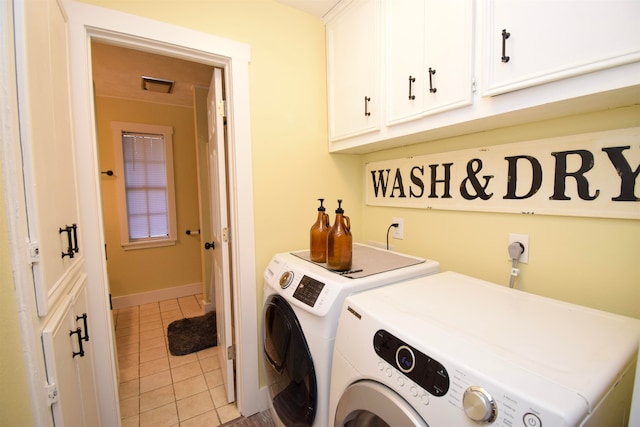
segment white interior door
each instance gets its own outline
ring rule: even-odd
[[[217,324],[218,356],[229,403],[235,401],[235,389],[231,302],[231,286],[228,214],[225,137],[225,117],[223,96],[222,69],[215,68],[207,99],[208,126],[209,130],[208,147],[208,165],[211,193],[210,197],[212,230],[214,248],[210,252],[213,259],[212,264],[212,281],[214,290]]]

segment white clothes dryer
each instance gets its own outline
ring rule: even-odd
[[[353,269],[340,273],[328,270],[325,265],[310,262],[309,251],[276,254],[264,272],[264,303],[262,321],[263,365],[267,382],[269,401],[275,423],[284,426],[328,426],[329,392],[333,346],[342,304],[347,296],[365,290],[439,272],[439,262],[388,251],[361,244],[353,244]]]
[[[390,426],[469,427],[483,425],[506,427],[522,427],[627,426],[640,330],[639,320],[545,298],[451,272],[446,272],[348,296],[344,303],[334,348],[330,397],[330,426]]]

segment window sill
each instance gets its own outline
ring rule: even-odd
[[[175,246],[177,240],[173,239],[164,239],[162,240],[148,240],[137,242],[132,242],[122,243],[122,246],[125,251],[132,250],[153,248],[171,246]]]

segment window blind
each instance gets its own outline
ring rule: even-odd
[[[169,236],[168,194],[166,169],[165,144],[163,135],[123,132],[122,137],[127,213],[128,219],[129,237],[132,241],[141,239],[158,238],[165,238]]]

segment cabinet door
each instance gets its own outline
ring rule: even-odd
[[[423,111],[425,82],[424,61],[425,37],[425,0],[420,0],[387,1],[385,14],[386,20],[385,36],[387,43],[386,78],[387,100],[387,123],[392,124],[420,117]]]
[[[42,337],[49,390],[49,395],[54,423],[57,426],[80,426],[84,425],[82,406],[82,394],[78,381],[74,359],[78,357],[79,347],[77,334],[71,334],[73,325],[71,318],[71,299],[68,295],[63,300],[43,330]]]
[[[91,327],[92,318],[89,312],[87,294],[87,275],[83,274],[77,282],[71,293],[72,304],[70,314],[71,312],[72,329],[76,330],[80,328],[82,332],[82,340],[84,353],[82,357],[75,357],[74,359],[78,384],[82,397],[82,406],[81,408],[85,426],[99,426],[101,422],[98,411],[97,390],[95,376],[95,366]]]
[[[43,317],[62,295],[68,292],[68,284],[73,282],[81,255],[77,241],[81,230],[78,223],[78,209],[70,102],[68,38],[66,16],[57,0],[15,1],[17,75],[21,134],[30,239],[38,312]]]
[[[65,296],[50,317],[42,332],[42,341],[47,375],[48,391],[55,426],[100,426],[100,420],[98,411],[97,392],[94,373],[93,348],[91,340],[90,326],[91,318],[87,311],[86,274],[77,281],[71,293]]]
[[[472,80],[472,28],[473,10],[471,0],[405,0],[387,2],[386,14],[387,19],[386,34],[388,48],[387,75],[387,89],[388,107],[387,124],[392,125],[397,124],[471,104],[472,96],[471,84]]]
[[[368,133],[379,130],[380,110],[382,104],[379,87],[380,75],[379,76],[380,27],[377,15],[378,7],[378,0],[354,0],[334,18],[326,24],[329,103],[329,139],[333,141]]]
[[[484,62],[484,95],[494,95],[604,69],[640,60],[640,26],[637,21],[640,16],[640,2],[636,0],[559,0],[555,1],[533,0],[491,0],[487,1]]]

